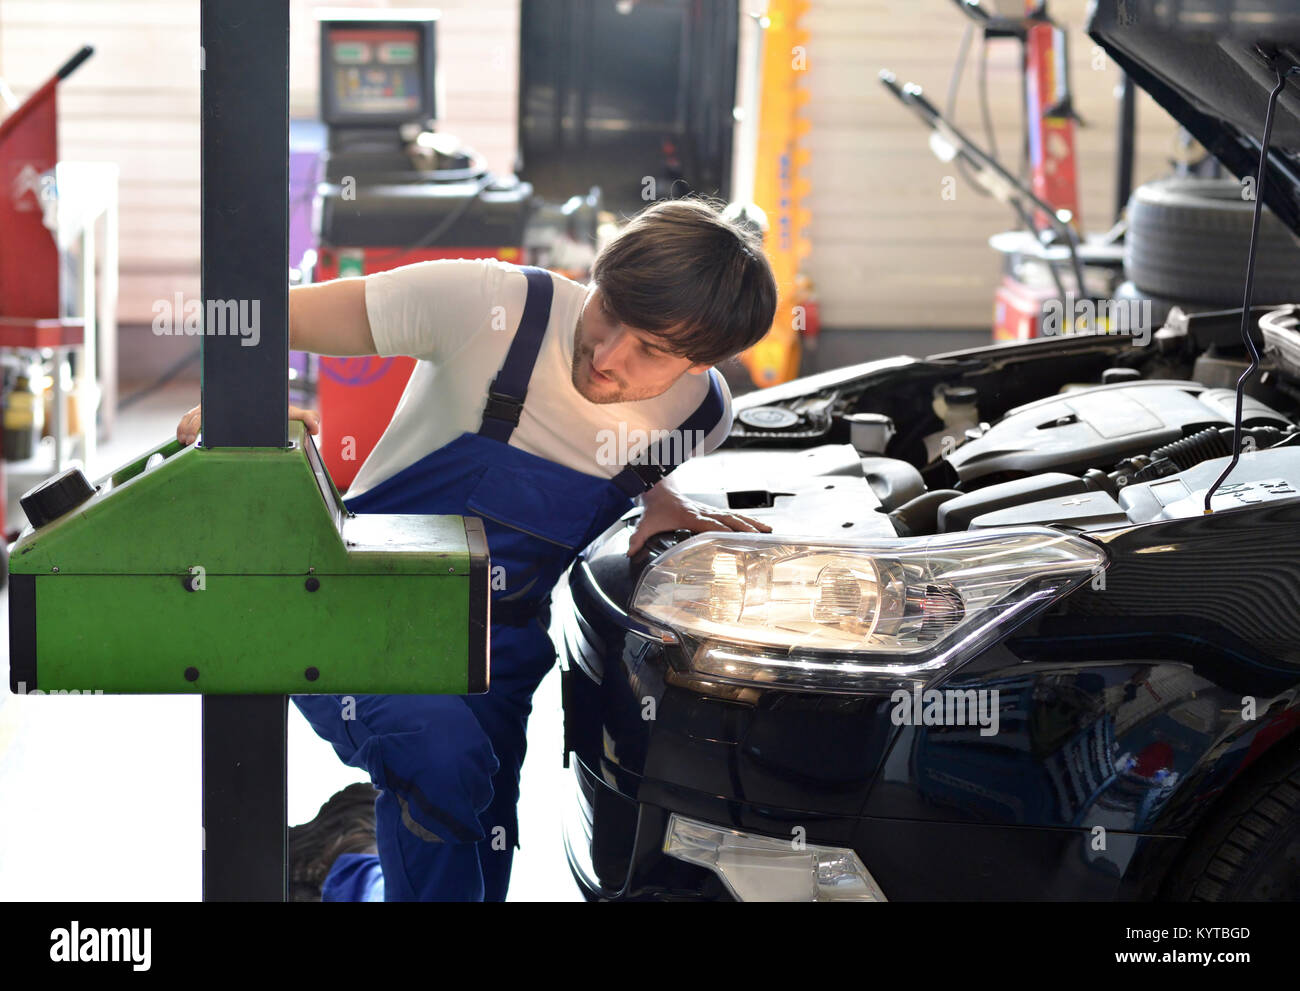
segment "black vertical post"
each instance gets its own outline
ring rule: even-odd
[[[1136,113],[1135,88],[1128,74],[1121,72],[1119,96],[1119,107],[1116,160],[1116,221],[1120,219],[1126,209],[1132,190],[1135,150],[1135,117]]]
[[[202,286],[204,333],[202,340],[202,443],[204,447],[283,447],[287,446],[288,356],[288,106],[289,0],[201,0]],[[286,897],[287,700],[282,696],[203,696],[202,709],[204,856],[204,900],[279,901]]]
[[[206,317],[202,348],[202,430],[204,447],[283,447],[287,445],[288,355],[288,0],[203,0],[201,17],[204,64],[202,86],[202,285]],[[238,306],[240,322],[256,324],[256,334],[230,333],[233,300]]]
[[[204,901],[284,901],[287,896],[286,840],[287,824],[286,792],[287,780],[287,699],[278,695],[246,696],[203,695],[202,704],[202,778],[204,831],[203,892]]]

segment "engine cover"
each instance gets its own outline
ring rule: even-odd
[[[1142,454],[1205,428],[1232,425],[1235,398],[1231,389],[1210,389],[1195,382],[1162,380],[1099,386],[1054,396],[1015,408],[982,435],[960,446],[945,458],[963,483],[1003,472],[1013,477],[1048,471],[1081,472],[1094,467],[1107,468],[1126,457]],[[1290,420],[1255,399],[1245,397],[1244,426],[1289,426]]]

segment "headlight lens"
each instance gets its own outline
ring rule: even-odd
[[[738,901],[886,901],[884,894],[853,849],[794,843],[790,840],[750,833],[689,819],[675,813],[670,816],[663,849],[666,854],[713,871]]]
[[[1105,567],[1103,550],[1082,538],[1042,528],[831,544],[824,538],[800,539],[769,534],[711,533],[697,535],[666,552],[644,572],[633,595],[632,610],[651,623],[670,628],[687,641],[693,669],[727,680],[770,683],[813,690],[855,690],[926,677],[971,655],[1035,608],[1045,605]]]

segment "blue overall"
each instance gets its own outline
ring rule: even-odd
[[[631,499],[661,479],[684,455],[645,458],[609,479],[580,472],[509,445],[549,319],[553,288],[550,274],[540,268],[520,267],[529,282],[524,312],[506,357],[492,384],[478,433],[466,433],[346,503],[351,512],[474,516],[483,519],[491,562],[490,688],[480,695],[294,696],[295,703],[319,735],[332,744],[342,762],[365,770],[381,793],[376,803],[377,855],[346,854],[337,859],[323,887],[323,901],[504,901],[518,835],[516,805],[533,692],[556,660],[548,630],[550,591],[578,552],[630,508]],[[723,414],[723,398],[712,371],[708,396],[679,429],[708,431]]]

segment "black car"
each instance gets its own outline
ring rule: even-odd
[[[905,356],[819,374],[738,398],[733,432],[721,450],[678,468],[676,486],[694,497],[765,520],[772,534],[658,534],[634,560],[625,556],[637,511],[606,532],[575,564],[561,609],[566,749],[576,782],[565,839],[572,870],[587,898],[613,900],[1300,899],[1300,308],[1271,305],[1242,310],[1176,309],[1156,332],[1071,334],[916,359]],[[1300,55],[1300,26],[1254,2],[1246,17],[1207,24],[1204,2],[1189,34],[1176,21],[1184,5],[1101,0],[1088,27],[1094,38],[1236,175],[1255,175],[1269,94]],[[1262,196],[1292,232],[1300,219],[1300,74],[1276,104]]]

